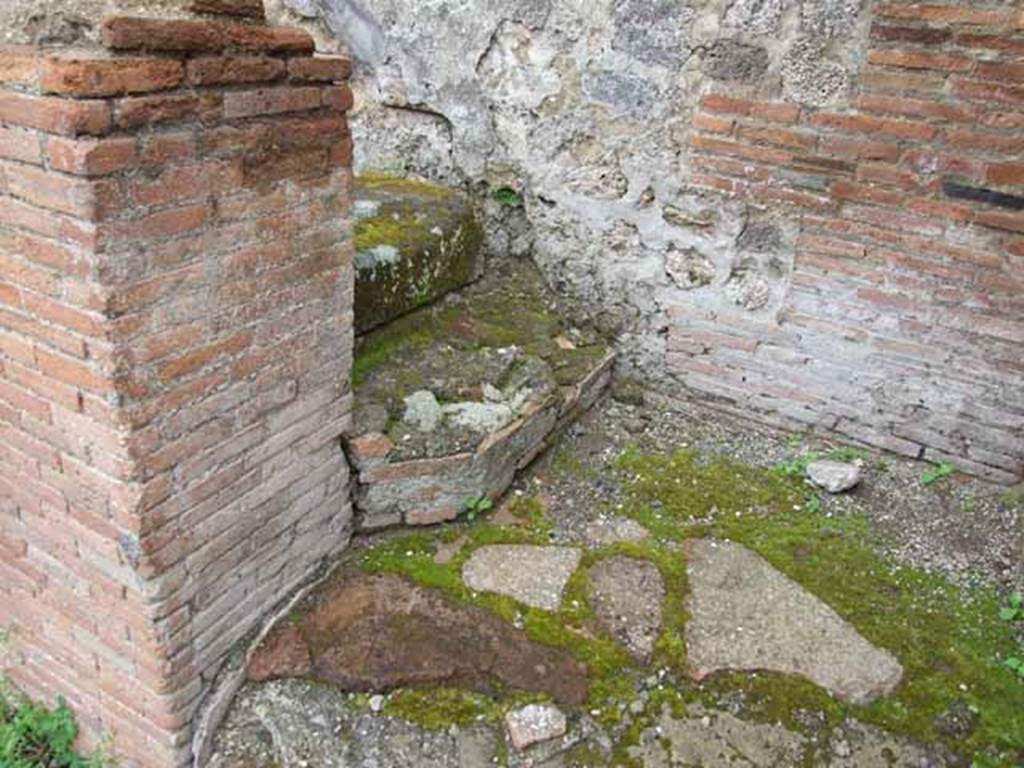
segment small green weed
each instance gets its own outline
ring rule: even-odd
[[[939,481],[952,475],[956,472],[956,466],[946,462],[942,462],[924,471],[921,476],[920,481],[923,486],[929,486]]]
[[[107,763],[100,754],[84,757],[75,751],[73,746],[78,734],[78,729],[73,714],[62,698],[58,702],[53,710],[37,704],[14,692],[6,682],[0,679],[0,766],[7,768],[102,768]]]
[[[1000,498],[1000,502],[1005,505],[1011,507],[1018,506],[1024,509],[1024,484],[1021,484],[1007,490]]]
[[[524,206],[524,200],[520,193],[510,187],[502,187],[497,189],[492,193],[492,197],[503,206],[512,209],[522,209]]]
[[[1024,681],[1024,659],[1016,657],[1009,657],[1004,661],[1004,665],[1017,675],[1018,678]]]
[[[1007,621],[1024,621],[1024,595],[1020,592],[1015,592],[1010,595],[1008,604],[1001,609],[999,613],[1000,619]]]
[[[471,522],[475,521],[478,517],[493,508],[494,504],[490,498],[485,496],[466,499],[464,503],[463,508],[466,519]]]

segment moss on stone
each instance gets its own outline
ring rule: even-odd
[[[458,688],[433,687],[428,689],[401,689],[390,694],[385,702],[384,714],[406,720],[428,729],[438,730],[456,726],[463,727],[479,721],[495,726],[501,719],[503,706],[489,696]]]
[[[357,333],[391,320],[470,282],[477,276],[483,257],[483,232],[467,199],[456,191],[424,182],[384,176],[369,176],[356,179],[356,199],[376,204],[375,212],[356,221],[353,234],[356,253],[355,322]]]
[[[834,608],[871,642],[894,653],[904,667],[904,680],[893,694],[863,708],[841,705],[807,682],[778,675],[731,675],[713,680],[719,690],[743,690],[755,702],[751,716],[793,724],[798,710],[824,711],[831,720],[848,716],[927,742],[944,742],[953,750],[970,754],[992,749],[1013,751],[1020,758],[1024,745],[1024,687],[1000,664],[1017,646],[1008,627],[997,619],[998,599],[992,589],[962,590],[938,575],[898,565],[881,555],[866,520],[859,517],[833,518],[804,508],[801,482],[720,458],[701,463],[693,452],[647,456],[631,450],[619,462],[626,478],[627,512],[664,538],[677,541],[707,533],[744,544]],[[980,712],[979,725],[971,735],[953,740],[935,730],[934,720],[956,700],[964,700]],[[709,516],[712,522],[695,526],[693,520]]]
[[[553,300],[537,270],[528,264],[496,266],[487,277],[463,291],[458,298],[423,307],[359,338],[356,345],[352,380],[360,403],[380,403],[392,411],[400,410],[403,399],[416,390],[436,388],[435,381],[440,377],[452,388],[459,382],[478,386],[489,379],[486,351],[514,347],[521,350],[520,365],[542,361],[550,371],[551,386],[577,383],[608,353],[608,346],[596,337],[574,349],[563,349],[556,339],[567,332],[564,319],[552,306]]]

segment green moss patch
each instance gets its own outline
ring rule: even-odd
[[[356,178],[354,195],[360,202],[373,204],[376,208],[373,214],[356,219],[353,233],[356,274],[355,297],[355,327],[361,332],[387,322],[472,281],[482,267],[484,234],[469,200],[455,190],[424,182],[384,176],[369,176]]]
[[[387,697],[384,714],[415,723],[429,729],[445,729],[452,725],[466,726],[476,722],[484,722],[494,725],[500,721],[504,709],[493,699],[485,695],[457,688],[432,688],[428,689],[404,689],[394,692]]]
[[[668,706],[681,717],[688,702],[701,701],[712,708],[724,697],[740,692],[744,717],[808,733],[827,730],[850,717],[926,743],[944,743],[956,753],[974,757],[980,765],[1012,765],[1024,758],[1024,687],[1001,662],[1018,651],[1010,626],[998,619],[999,599],[992,589],[963,590],[937,575],[896,564],[882,555],[866,520],[859,517],[832,518],[807,506],[803,481],[779,472],[748,467],[724,458],[703,459],[692,451],[650,456],[630,449],[617,462],[627,500],[623,512],[647,526],[654,536],[643,543],[621,543],[585,552],[581,567],[569,582],[561,610],[553,613],[527,608],[503,596],[471,593],[461,581],[461,568],[477,547],[494,543],[547,543],[550,525],[538,500],[527,498],[516,501],[514,514],[528,523],[522,527],[501,527],[488,522],[402,537],[372,549],[363,560],[365,569],[398,573],[446,592],[453,599],[485,607],[509,621],[519,621],[533,640],[566,649],[588,666],[591,688],[586,707],[616,734],[615,761],[628,766],[626,751]],[[697,686],[685,680],[686,571],[682,544],[690,537],[708,535],[740,542],[827,603],[873,643],[894,653],[904,666],[904,681],[893,694],[865,707],[846,705],[803,678],[770,673],[720,673]],[[597,561],[617,554],[653,561],[666,581],[664,624],[650,668],[640,668],[616,643],[597,630],[588,597],[588,571]],[[975,730],[957,739],[935,729],[936,718],[960,700],[979,713]],[[644,713],[625,716],[628,705],[654,670],[666,670],[665,685],[649,691]],[[461,535],[467,542],[452,560],[441,566],[432,559],[439,541]]]
[[[771,722],[795,723],[798,710],[824,711],[832,721],[848,716],[927,742],[943,742],[956,752],[1017,751],[1024,749],[1024,688],[1001,664],[1017,648],[1009,628],[998,620],[998,596],[990,589],[962,590],[943,578],[915,568],[899,566],[881,555],[866,521],[860,517],[832,518],[807,508],[803,483],[780,473],[751,468],[721,457],[702,462],[694,452],[647,456],[631,450],[620,459],[628,501],[626,512],[666,539],[681,541],[690,536],[708,534],[742,543],[834,608],[871,642],[894,653],[904,667],[904,680],[894,694],[865,707],[845,707],[805,681],[770,675],[732,675],[714,680],[712,686],[719,691],[741,689],[756,703],[752,711]],[[969,737],[953,739],[935,730],[934,719],[959,699],[979,711],[979,725]]]
[[[493,351],[513,347],[520,349],[517,365],[508,375],[513,375],[524,366],[531,365],[530,371],[544,369],[549,385],[576,385],[608,353],[608,346],[597,335],[589,334],[585,342],[568,349],[563,337],[568,333],[566,321],[553,305],[553,300],[539,273],[530,264],[496,265],[483,280],[466,288],[457,299],[425,306],[361,337],[356,344],[353,375],[354,392],[361,403],[381,403],[396,419],[401,417],[403,399],[414,391],[425,389],[437,390],[437,382],[442,381],[447,391],[434,391],[440,399],[462,400],[461,391],[487,382],[500,387],[503,382],[495,380],[502,364]]]

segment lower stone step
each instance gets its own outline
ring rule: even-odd
[[[483,280],[435,305],[421,309],[362,338],[357,344],[354,372],[355,427],[344,443],[356,476],[355,500],[360,528],[365,530],[397,525],[428,525],[450,520],[486,499],[495,499],[505,492],[517,473],[545,449],[550,438],[596,401],[611,379],[614,354],[594,330],[568,326],[557,303],[532,264],[510,263],[492,269]]]

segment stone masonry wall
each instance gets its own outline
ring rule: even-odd
[[[859,0],[531,0],[514,4],[494,0],[267,0],[273,15],[306,25],[324,45],[347,51],[357,58],[356,167],[439,179],[474,191],[487,218],[492,255],[532,255],[557,290],[573,293],[619,341],[620,361],[672,398],[696,396],[791,425],[837,430],[853,439],[955,464],[1001,481],[1020,476],[1024,457],[1024,405],[1022,401],[1021,246],[1024,20],[1015,0],[920,3]],[[523,206],[509,205],[508,189],[521,193]]]
[[[58,693],[69,701],[85,730],[86,747],[109,734],[124,766],[169,767],[189,764],[192,719],[230,647],[350,536],[348,469],[338,442],[351,408],[352,280],[349,206],[351,147],[345,113],[351,105],[348,60],[312,58],[313,40],[299,30],[210,21],[163,22],[119,17],[103,24],[104,48],[0,48],[0,625],[9,639],[2,651],[3,671],[27,692],[51,702]]]

